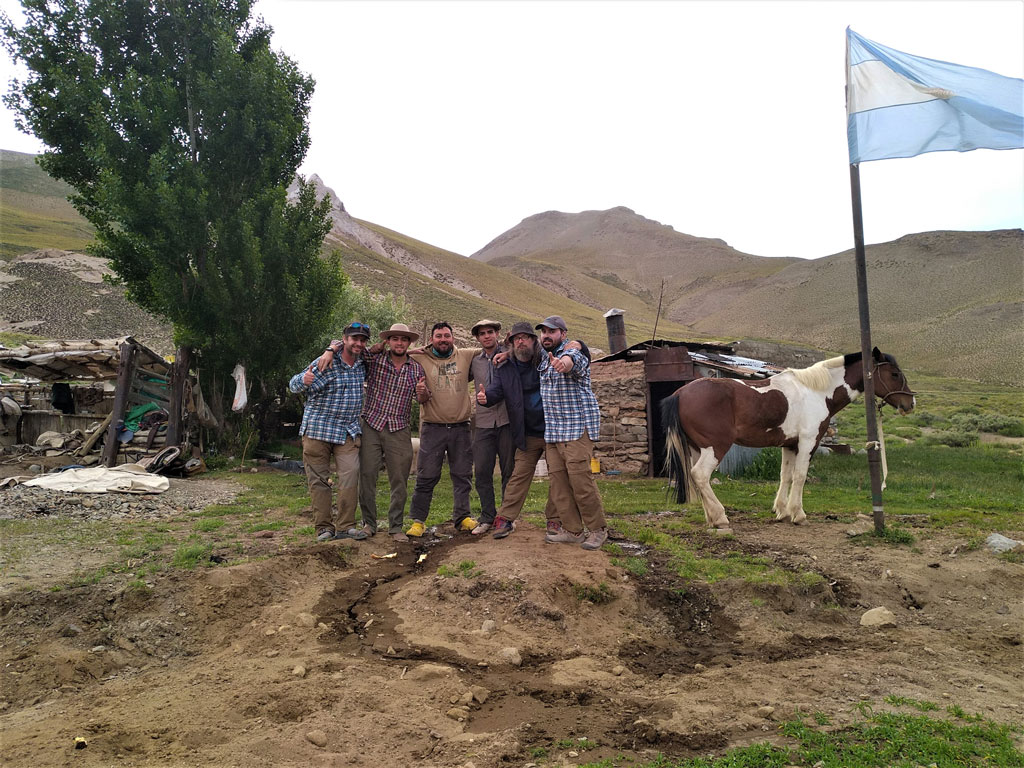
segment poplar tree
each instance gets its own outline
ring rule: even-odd
[[[309,146],[308,114],[314,83],[288,56],[271,49],[271,29],[253,15],[251,0],[23,0],[24,20],[0,19],[3,41],[12,58],[25,65],[28,75],[13,81],[3,101],[16,112],[18,129],[36,135],[47,147],[38,160],[43,170],[73,187],[72,205],[96,228],[91,254],[107,259],[131,300],[173,324],[176,343],[194,347],[207,367],[225,370],[239,361],[247,365],[251,378],[278,381],[307,359],[312,347],[327,338],[332,309],[346,282],[337,254],[321,259],[322,241],[330,228],[329,201],[317,201],[312,188],[301,184],[290,200],[286,190]]]

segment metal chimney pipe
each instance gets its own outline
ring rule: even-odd
[[[607,330],[610,350],[610,354],[615,354],[627,348],[625,325],[624,322],[624,310],[613,308],[604,314]]]

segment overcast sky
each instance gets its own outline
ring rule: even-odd
[[[310,117],[312,146],[300,172],[318,175],[337,192],[351,214],[467,256],[528,216],[548,210],[574,212],[623,206],[688,234],[720,238],[741,251],[764,256],[821,257],[853,247],[844,97],[846,25],[869,39],[909,53],[1021,77],[1024,72],[1024,4],[1018,0],[958,2],[593,2],[490,2],[258,0],[257,10],[275,30],[274,43],[317,80]],[[1024,227],[1024,150],[948,152],[861,164],[866,239],[870,244],[935,229],[981,230]],[[5,149],[41,151],[39,144],[17,133],[7,112],[0,142]]]

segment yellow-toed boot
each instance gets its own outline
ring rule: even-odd
[[[460,522],[458,526],[458,530],[465,532],[472,532],[474,528],[476,528],[478,524],[478,521],[470,517],[466,517]]]
[[[407,533],[408,536],[419,538],[423,536],[426,530],[423,522],[418,521],[414,521]]]

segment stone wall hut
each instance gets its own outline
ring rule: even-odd
[[[665,456],[664,433],[660,413],[661,402],[686,383],[700,377],[766,378],[780,371],[778,367],[765,362],[734,355],[732,347],[725,345],[659,340],[651,340],[618,351],[593,361],[591,368],[592,385],[601,410],[601,440],[595,443],[594,455],[603,471],[615,471],[653,476],[661,475]],[[614,351],[615,343],[609,322],[609,334]]]

